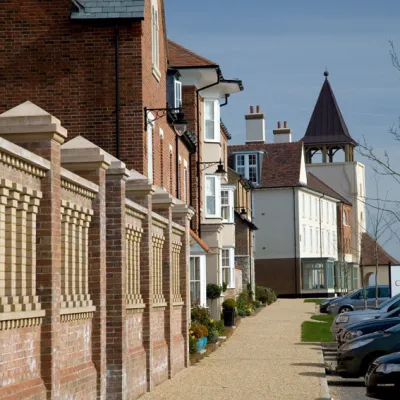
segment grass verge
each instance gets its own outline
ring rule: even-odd
[[[325,300],[327,299],[306,299],[305,298],[304,303],[313,303],[318,304],[322,303]]]
[[[301,338],[302,342],[330,342],[334,341],[334,340],[330,331],[334,316],[332,315],[315,315],[310,318],[314,321],[306,321],[302,323],[301,330]]]

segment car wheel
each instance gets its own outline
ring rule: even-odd
[[[340,308],[339,313],[349,312],[353,311],[351,307],[347,306],[344,306]]]

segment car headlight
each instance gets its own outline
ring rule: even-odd
[[[375,339],[367,339],[363,340],[360,340],[356,342],[352,343],[351,342],[346,344],[342,347],[342,350],[353,350],[364,346],[372,342]]]
[[[350,331],[346,334],[345,338],[349,340],[359,337],[363,335],[363,332],[361,331]]]
[[[336,323],[347,323],[349,320],[349,316],[345,315],[339,315],[336,319]]]
[[[388,363],[390,364],[381,364],[376,370],[376,371],[384,374],[388,374],[394,372],[400,372],[400,364],[392,364]]]

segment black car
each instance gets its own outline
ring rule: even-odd
[[[343,333],[338,341],[339,347],[350,340],[354,339],[367,334],[376,332],[380,331],[384,331],[396,325],[400,324],[400,316],[395,318],[391,318],[368,320],[346,326]]]
[[[367,389],[366,395],[369,397],[379,399],[396,399],[400,398],[400,353],[394,353],[389,355],[381,357],[374,361],[370,367],[365,377],[365,382]]]
[[[379,357],[396,352],[400,352],[400,324],[399,324],[383,332],[377,332],[365,335],[349,341],[339,348],[337,358],[337,371],[339,375],[345,378],[356,378],[365,376],[371,364]]]

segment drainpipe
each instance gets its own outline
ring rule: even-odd
[[[116,157],[120,160],[120,106],[119,83],[119,37],[118,22],[115,25],[115,83],[115,100],[116,106],[115,110],[116,118]]]
[[[197,209],[198,217],[198,235],[201,239],[201,213],[200,209],[201,199],[201,188],[200,175],[201,177],[200,168],[200,147],[198,144],[197,149],[197,164],[196,162],[197,168],[196,172],[198,183],[197,193],[198,195],[198,211]],[[216,82],[198,89],[196,90],[197,106],[197,129],[198,143],[200,143],[200,107],[199,96],[200,98],[199,92],[215,86],[219,84],[221,79],[221,73],[218,67],[216,71],[217,73],[217,80]]]
[[[294,263],[295,283],[295,292],[297,292],[298,288],[297,264],[297,239],[296,218],[297,218],[296,211],[296,198],[295,187],[292,187],[293,193],[293,213],[294,233]],[[301,293],[300,296],[301,298]]]
[[[175,150],[176,156],[176,158],[175,162],[176,166],[176,198],[179,199],[179,194],[180,196],[179,189],[179,156],[178,152],[179,148],[179,137],[176,133],[175,135],[175,146],[176,152]]]
[[[220,108],[226,106],[228,103],[228,99],[230,95],[228,94],[226,94],[225,97],[225,102],[221,104],[220,103]]]

